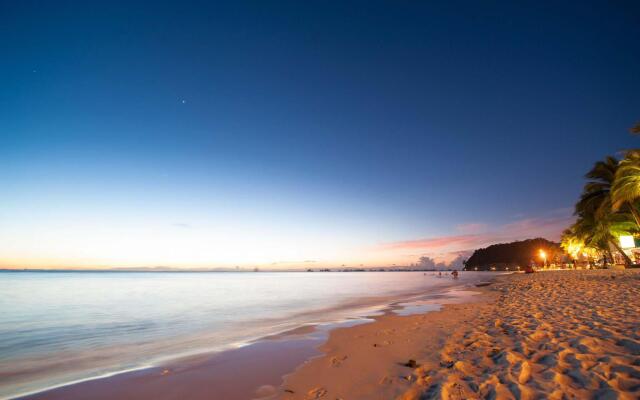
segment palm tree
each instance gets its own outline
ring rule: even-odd
[[[606,241],[602,242],[601,234],[596,237],[595,233],[597,228],[596,224],[596,220],[593,216],[593,214],[587,214],[589,215],[580,216],[570,228],[577,241],[581,242],[586,246],[596,249],[601,253],[603,252],[608,254],[610,259],[613,259],[608,243]]]
[[[610,246],[614,247],[622,256],[626,267],[632,266],[632,261],[620,247],[617,239],[619,236],[632,234],[637,231],[637,227],[628,214],[618,213],[610,213],[603,217],[596,218],[595,214],[585,213],[578,218],[575,224],[571,227],[577,239],[583,242],[586,247],[596,248],[607,253],[613,261],[613,257],[610,250]]]
[[[604,232],[605,237],[609,242],[622,256],[625,262],[625,266],[630,267],[633,263],[631,259],[627,255],[620,246],[618,238],[621,236],[632,235],[638,232],[638,227],[636,223],[632,221],[630,215],[622,213],[614,213],[610,215],[609,220],[605,222],[608,231]]]
[[[628,151],[624,159],[619,164],[615,174],[615,178],[611,188],[611,198],[613,211],[617,211],[626,206],[631,213],[637,225],[640,227],[640,214],[637,209],[635,204],[640,198],[640,149],[634,149]]]
[[[561,246],[567,254],[569,254],[573,259],[577,259],[578,257],[585,247],[584,240],[576,234],[573,225],[569,228],[564,230],[561,237]]]
[[[626,235],[638,230],[638,225],[633,223],[631,217],[628,213],[614,210],[612,206],[612,190],[618,169],[619,163],[616,158],[609,156],[603,161],[598,161],[586,175],[589,180],[585,185],[583,192],[575,208],[575,213],[578,217],[577,221],[571,228],[575,236],[584,242],[585,246],[597,248],[608,253],[611,258],[610,246],[614,247],[622,256],[627,267],[632,264],[630,259],[618,245],[617,236]]]
[[[611,207],[611,198],[610,193],[615,177],[619,162],[616,158],[609,156],[603,161],[598,161],[586,175],[589,180],[585,185],[581,196],[576,206],[576,210],[575,214],[584,213],[591,213],[600,218],[610,211]]]

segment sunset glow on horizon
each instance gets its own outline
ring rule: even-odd
[[[338,226],[333,234],[328,226],[325,236],[319,235],[319,231],[300,232],[300,236],[295,236],[295,226],[290,227],[291,233],[274,230],[254,231],[236,221],[234,230],[217,230],[215,225],[203,223],[196,225],[181,223],[166,224],[150,223],[138,226],[102,221],[91,226],[69,224],[52,229],[32,229],[32,237],[22,243],[2,238],[3,242],[14,245],[15,253],[5,251],[0,268],[77,269],[144,268],[160,267],[193,269],[236,268],[292,269],[330,267],[385,267],[393,265],[408,265],[416,262],[420,256],[427,255],[439,262],[450,262],[461,254],[468,255],[473,249],[502,241],[522,239],[535,235],[551,237],[571,218],[565,214],[545,220],[530,220],[492,230],[486,226],[474,233],[463,233],[464,227],[454,228],[454,235],[403,241],[386,242],[365,233],[340,235]]]

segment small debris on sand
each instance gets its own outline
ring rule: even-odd
[[[403,365],[407,367],[415,369],[416,368],[419,366],[415,360],[413,359],[411,359],[407,361],[409,362],[404,363]]]

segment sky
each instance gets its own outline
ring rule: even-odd
[[[118,2],[19,2],[0,3],[0,268],[98,268],[163,266],[187,268],[247,267],[282,268],[407,265],[425,256],[446,262],[488,244],[540,236],[555,240],[571,221],[572,207],[584,183],[583,175],[596,160],[639,144],[627,131],[640,117],[640,5],[633,1],[547,2],[543,1],[343,2]]]

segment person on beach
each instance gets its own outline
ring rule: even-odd
[[[455,270],[450,274],[452,275],[454,279],[458,278],[458,272],[459,271]]]

